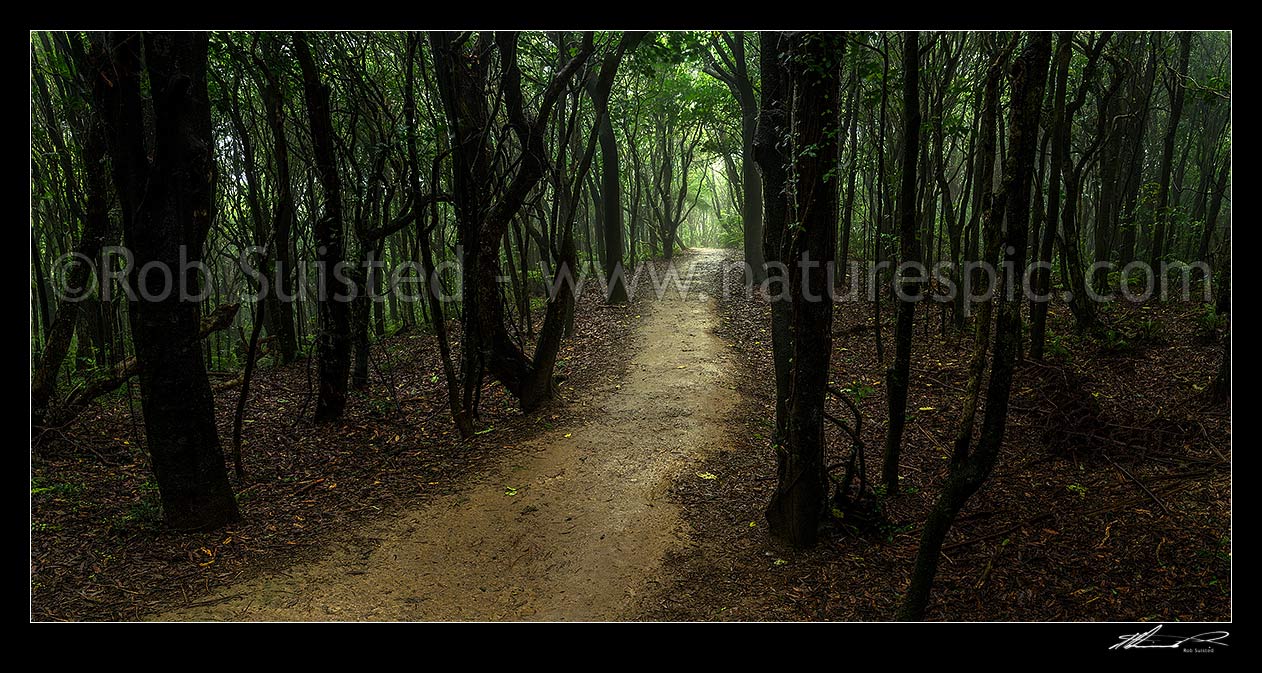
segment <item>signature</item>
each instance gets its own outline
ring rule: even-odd
[[[1229,645],[1221,640],[1230,634],[1225,631],[1211,631],[1192,636],[1178,636],[1158,634],[1163,625],[1159,625],[1149,631],[1142,633],[1123,635],[1119,637],[1120,642],[1116,643],[1109,648],[1110,650],[1123,649],[1177,649],[1186,644]]]

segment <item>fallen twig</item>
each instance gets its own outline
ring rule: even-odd
[[[1116,468],[1139,487],[1162,509],[1163,513],[1169,515],[1170,511],[1164,502],[1153,493],[1145,484],[1115,461],[1107,454],[1103,454],[1106,459]]]

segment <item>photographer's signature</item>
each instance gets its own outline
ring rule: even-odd
[[[1163,625],[1159,625],[1144,633],[1129,634],[1120,636],[1120,641],[1111,646],[1109,650],[1124,649],[1178,649],[1183,648],[1187,651],[1195,651],[1208,652],[1213,651],[1213,646],[1218,645],[1228,646],[1222,640],[1230,635],[1225,631],[1212,631],[1190,636],[1179,636],[1159,634]]]

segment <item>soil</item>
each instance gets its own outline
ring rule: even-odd
[[[213,533],[178,535],[161,530],[134,405],[124,395],[38,443],[32,459],[32,617],[41,620],[890,620],[908,580],[923,521],[943,481],[972,342],[967,332],[954,331],[932,307],[917,314],[901,493],[881,495],[878,523],[858,530],[843,518],[827,525],[816,549],[792,551],[770,538],[762,511],[775,485],[771,435],[774,401],[767,302],[739,291],[738,252],[701,250],[676,261],[686,290],[655,297],[646,278],[629,307],[608,308],[591,286],[580,297],[575,333],[565,345],[558,371],[568,377],[550,409],[522,416],[499,385],[489,381],[482,394],[481,435],[462,443],[450,428],[432,335],[408,332],[381,341],[369,391],[353,395],[343,424],[334,427],[309,424],[309,372],[300,364],[264,370],[247,416],[247,482],[234,483],[244,510],[241,524]],[[968,503],[947,539],[928,618],[950,620],[1223,620],[1231,618],[1231,407],[1211,402],[1205,391],[1216,370],[1224,325],[1204,327],[1197,303],[1108,305],[1102,316],[1113,336],[1077,336],[1065,306],[1051,307],[1049,359],[1018,366],[1004,447],[992,478]],[[849,391],[863,416],[862,453],[874,483],[884,434],[885,394],[869,304],[841,303],[834,320],[832,382]],[[843,461],[853,448],[830,429],[827,461]],[[226,438],[235,391],[218,398],[221,436]],[[885,311],[881,335],[891,358],[892,317]]]
[[[720,251],[702,251],[689,259],[682,292],[673,287],[658,301],[637,303],[636,350],[625,375],[593,403],[596,407],[588,422],[563,433],[557,429],[525,442],[459,491],[414,510],[384,520],[338,542],[323,558],[222,589],[202,606],[152,616],[160,620],[613,620],[635,618],[631,606],[660,573],[666,552],[688,544],[689,533],[667,491],[681,473],[696,472],[697,463],[725,442],[724,424],[737,399],[729,381],[730,358],[713,329],[717,322],[716,300],[689,282],[695,276],[711,276]]]
[[[926,619],[961,621],[1223,621],[1232,617],[1231,408],[1208,398],[1209,385],[1217,371],[1225,325],[1205,321],[1198,302],[1109,303],[1100,308],[1106,331],[1100,336],[1076,335],[1068,307],[1055,302],[1049,315],[1049,356],[1044,363],[1021,361],[1015,379],[1004,443],[995,471],[958,517],[945,544]],[[855,531],[844,518],[829,525],[814,550],[788,550],[768,535],[763,511],[775,487],[775,458],[768,444],[775,414],[767,302],[732,292],[721,300],[719,333],[738,357],[736,380],[742,398],[730,418],[731,450],[711,455],[702,469],[719,476],[717,492],[682,482],[676,493],[695,532],[692,546],[677,550],[667,562],[673,575],[641,603],[643,617],[658,620],[870,621],[891,619],[909,580],[923,522],[943,483],[962,399],[972,338],[945,325],[937,306],[917,307],[907,425],[902,454],[901,493],[881,496],[881,523],[873,529]],[[838,303],[833,328],[832,382],[849,391],[863,415],[862,450],[872,483],[879,477],[886,418],[885,369],[893,353],[891,311],[883,311],[884,364],[878,358],[870,303]],[[848,457],[852,443],[830,427],[826,451],[830,465]],[[850,411],[838,404],[833,413],[848,420]]]
[[[523,442],[555,430],[563,434],[587,422],[594,403],[626,371],[637,314],[634,308],[609,309],[595,283],[588,283],[578,297],[574,332],[562,345],[556,373],[564,379],[548,412],[523,415],[501,385],[488,378],[482,390],[477,436],[462,442],[450,419],[434,335],[418,327],[398,329],[373,345],[369,386],[351,392],[343,419],[333,424],[311,423],[315,369],[308,359],[277,367],[265,359],[254,380],[244,426],[244,480],[230,474],[242,514],[241,521],[214,532],[175,533],[165,530],[147,453],[137,391],[126,387],[67,424],[33,437],[31,461],[31,609],[33,620],[135,620],[174,609],[205,604],[213,591],[274,571],[316,561],[358,532],[461,490]],[[241,390],[230,382],[231,365],[222,377],[212,375],[221,441],[231,436],[232,414]],[[460,345],[459,321],[449,321],[454,350]],[[528,348],[531,334],[519,335]]]

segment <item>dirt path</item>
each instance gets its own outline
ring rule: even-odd
[[[689,533],[666,494],[675,476],[695,471],[700,459],[725,442],[724,417],[736,402],[727,374],[733,366],[721,340],[712,333],[718,318],[714,299],[700,292],[705,270],[719,263],[721,252],[703,250],[680,264],[685,293],[669,291],[659,300],[641,300],[631,309],[641,315],[634,356],[625,377],[604,397],[586,425],[537,437],[488,473],[473,478],[461,492],[369,527],[358,539],[333,545],[326,557],[222,589],[201,605],[156,616],[164,620],[601,620],[634,619],[634,600],[657,577],[666,551],[687,544]]]

